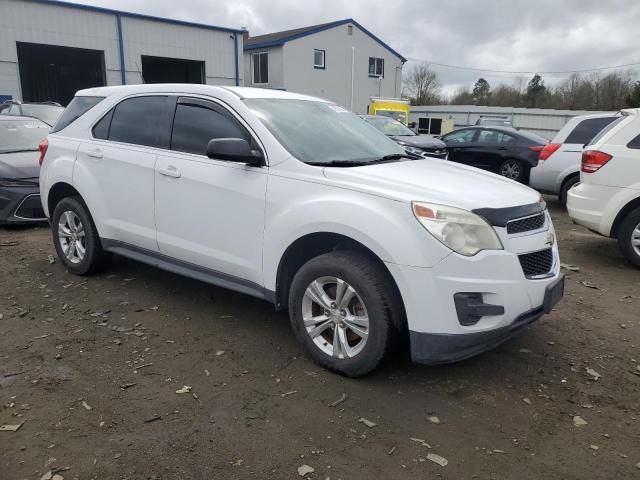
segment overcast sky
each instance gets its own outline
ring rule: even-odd
[[[321,1],[273,0],[72,0],[76,2],[171,18],[237,28],[246,27],[252,35],[256,35],[348,18],[353,18],[411,61],[404,66],[407,72],[417,60],[488,69],[515,71],[561,71],[592,68],[640,62],[640,0],[443,0],[435,1],[407,0],[327,0]],[[447,94],[460,85],[471,85],[482,75],[493,85],[513,82],[516,75],[467,71],[434,66]],[[562,75],[543,75],[548,84],[563,79]]]

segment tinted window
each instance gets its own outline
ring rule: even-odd
[[[113,114],[113,108],[93,127],[93,136],[98,139],[106,140],[109,136],[109,132],[111,121]]]
[[[443,140],[448,143],[466,143],[472,141],[476,130],[467,129],[469,130],[461,130],[453,132],[443,137]]]
[[[113,114],[109,131],[108,140],[139,145],[150,146],[157,146],[157,140],[158,128],[165,112],[167,107],[167,97],[159,96],[144,96],[127,99],[123,101],[116,106]]]
[[[177,104],[171,140],[171,149],[184,152],[202,155],[206,155],[207,146],[210,140],[218,138],[243,138],[249,141],[250,139],[246,132],[233,120],[221,112],[201,106],[185,104]]]
[[[572,144],[578,144],[583,145],[587,143],[601,130],[612,122],[617,117],[605,117],[601,118],[596,118],[583,120],[576,126],[563,143]]]
[[[83,115],[94,106],[104,99],[104,97],[76,96],[69,104],[56,122],[51,132],[54,133],[59,131],[65,128]]]
[[[638,135],[630,141],[627,145],[628,148],[635,149],[640,149],[640,135]]]
[[[490,144],[504,144],[515,143],[515,137],[512,136],[500,131],[494,130],[482,130],[479,134],[477,142],[481,143]]]
[[[618,124],[628,117],[624,115],[614,117],[614,121],[611,122],[607,125],[594,136],[588,143],[588,145],[592,145],[596,143],[601,139],[611,130]]]

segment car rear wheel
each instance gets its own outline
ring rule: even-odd
[[[520,161],[513,159],[507,159],[500,164],[498,168],[498,172],[500,175],[516,181],[521,181],[525,178],[526,172],[524,165]]]
[[[52,218],[53,241],[57,254],[61,261],[70,272],[79,275],[86,275],[99,270],[105,265],[109,257],[107,253],[103,251],[97,230],[86,206],[80,197],[69,197],[63,199],[56,205]]]
[[[618,241],[623,254],[630,263],[636,267],[640,268],[640,207],[627,215],[621,224],[618,233]]]
[[[575,185],[581,181],[579,175],[575,175],[566,180],[562,186],[560,191],[559,198],[560,202],[563,206],[566,205],[568,191]]]
[[[383,267],[366,255],[355,251],[341,251],[324,254],[311,260],[301,267],[294,277],[289,297],[289,309],[292,326],[297,337],[312,358],[323,367],[349,377],[356,377],[369,373],[379,365],[395,345],[402,317],[402,309],[397,289]]]

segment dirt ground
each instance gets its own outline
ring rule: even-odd
[[[562,262],[578,266],[579,272],[567,271],[566,297],[556,310],[496,350],[456,365],[429,367],[413,364],[404,353],[373,374],[353,381],[324,371],[308,360],[294,338],[285,313],[275,313],[270,304],[119,258],[100,276],[81,278],[67,273],[59,261],[49,263],[54,251],[47,227],[0,231],[0,425],[23,425],[16,431],[0,431],[0,479],[38,479],[50,472],[68,479],[191,479],[300,478],[298,468],[304,465],[314,468],[307,479],[623,479],[640,478],[640,274],[625,263],[614,241],[598,237],[571,223],[555,201],[549,200],[560,243]],[[434,453],[449,463],[442,467],[427,457]],[[587,423],[576,427],[576,415]],[[361,417],[377,424],[370,428]]]

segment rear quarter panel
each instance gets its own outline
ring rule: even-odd
[[[48,197],[51,187],[57,183],[65,183],[73,186],[73,170],[76,158],[77,152],[80,142],[74,139],[54,134],[48,136],[49,146],[43,163],[41,167],[39,181],[40,185],[41,199],[45,213],[49,218],[51,213],[49,210],[48,201]]]

